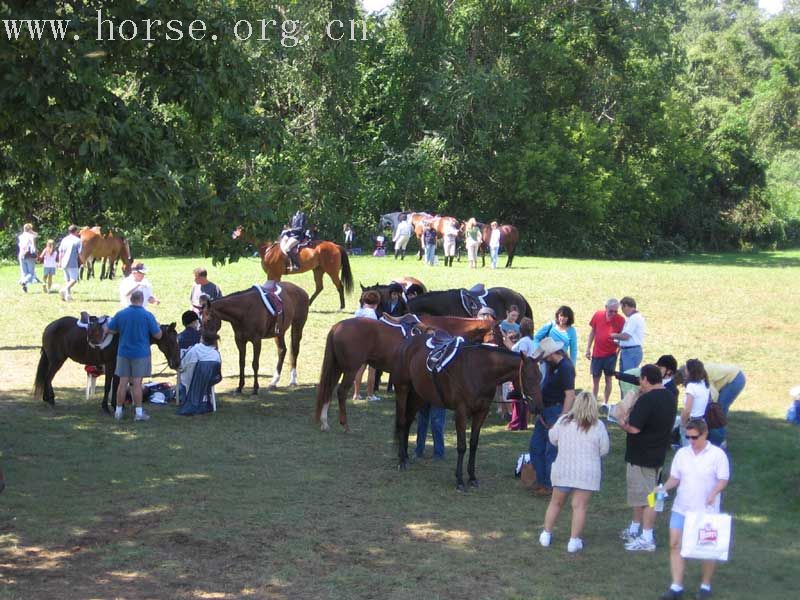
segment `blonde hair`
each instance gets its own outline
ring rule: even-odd
[[[30,223],[26,223],[25,225],[24,223],[23,230],[26,232],[31,232],[33,229],[33,225]]]
[[[467,226],[471,228],[472,227],[476,226],[476,219],[473,217],[469,219],[467,223]]]
[[[599,420],[599,415],[596,397],[589,391],[582,391],[576,395],[571,411],[567,412],[566,419],[568,422],[574,420],[577,424],[578,428],[584,431],[588,431]]]
[[[45,248],[53,250],[54,248],[54,243],[55,243],[53,239],[48,239],[46,243],[46,244]]]

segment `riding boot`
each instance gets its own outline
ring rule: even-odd
[[[394,258],[396,261],[398,257],[400,253],[400,251],[399,250],[395,250],[394,257]]]
[[[404,260],[405,254],[405,250],[401,250],[401,261]]]

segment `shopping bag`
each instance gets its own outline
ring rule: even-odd
[[[723,513],[693,512],[689,511],[685,516],[681,550],[681,557],[687,558],[724,561],[728,560],[732,529],[732,517],[728,514]]]

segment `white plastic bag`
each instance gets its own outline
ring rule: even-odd
[[[688,512],[685,517],[682,540],[681,553],[682,558],[724,561],[728,560],[731,538],[732,520],[731,515],[724,513]]]

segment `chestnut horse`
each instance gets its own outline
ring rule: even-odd
[[[434,228],[437,233],[437,239],[442,238],[446,227],[451,224],[457,229],[462,228],[459,220],[453,217],[443,216],[431,216],[426,213],[412,213],[412,217],[415,215],[425,215],[419,216],[415,220],[411,220],[414,227],[414,231],[419,243],[419,259],[422,258],[424,249],[423,238],[424,231],[430,223],[434,223]]]
[[[132,261],[129,245],[125,238],[110,231],[103,235],[99,226],[83,228],[80,233],[81,245],[80,261],[82,265],[86,265],[86,275],[87,279],[94,277],[94,261],[103,258],[100,279],[113,279],[116,264],[119,259],[123,261],[123,273],[127,276],[130,272]],[[106,272],[106,260],[109,266]]]
[[[401,329],[373,319],[351,318],[336,323],[328,333],[319,383],[317,387],[317,398],[315,412],[315,422],[321,422],[321,431],[329,430],[327,414],[332,395],[338,383],[337,395],[339,407],[339,423],[349,432],[346,411],[346,399],[353,385],[356,373],[363,363],[384,371],[392,371],[394,353],[404,339]],[[427,328],[443,329],[453,335],[459,335],[470,341],[487,340],[497,342],[501,336],[496,322],[492,320],[426,316],[421,318],[422,324]]]
[[[507,224],[502,224],[497,226],[501,230],[500,247],[506,251],[507,255],[507,261],[505,267],[507,268],[511,267],[515,253],[515,250],[519,240],[519,234],[518,230],[515,226]],[[485,268],[485,255],[490,250],[488,246],[491,234],[491,228],[490,224],[485,224],[481,226],[482,236],[482,242],[480,246],[482,264]]]
[[[408,467],[408,439],[410,427],[421,405],[428,401],[432,406],[447,408],[455,412],[457,443],[456,483],[458,491],[464,491],[463,460],[466,449],[466,420],[471,418],[471,430],[468,466],[469,484],[474,487],[479,486],[475,473],[475,460],[480,431],[494,398],[497,385],[511,380],[526,399],[541,407],[542,402],[540,386],[541,376],[538,362],[522,353],[517,354],[502,348],[484,345],[465,345],[445,369],[434,375],[426,369],[426,362],[429,352],[426,343],[430,336],[420,334],[405,341],[396,352],[393,373],[396,397],[396,436],[398,441],[399,469],[404,470]]]
[[[283,281],[279,285],[282,290],[280,296],[283,302],[283,312],[274,317],[264,305],[259,292],[251,288],[224,296],[215,300],[205,299],[202,318],[204,326],[213,332],[218,332],[221,326],[221,321],[228,321],[233,328],[235,341],[239,355],[239,381],[235,393],[241,393],[245,383],[244,372],[246,356],[246,346],[249,341],[253,347],[253,358],[252,365],[254,378],[253,395],[257,395],[259,390],[258,375],[262,339],[274,337],[278,353],[278,362],[268,389],[274,389],[279,381],[287,350],[285,339],[286,330],[291,327],[291,372],[290,385],[297,385],[297,363],[303,331],[308,315],[309,299],[307,294],[301,287]]]
[[[347,253],[343,247],[332,242],[326,241],[313,241],[300,249],[298,256],[299,270],[288,272],[287,267],[287,258],[280,248],[280,244],[276,241],[269,245],[263,244],[259,249],[262,267],[270,280],[279,281],[283,275],[301,273],[306,271],[313,270],[315,285],[315,290],[308,303],[310,305],[323,289],[323,277],[326,272],[338,291],[340,300],[340,308],[345,309],[344,292],[351,293],[353,289],[353,279]],[[339,275],[341,269],[341,280]]]
[[[110,391],[112,399],[112,405],[116,406],[116,395],[112,390],[112,380],[119,381],[114,374],[116,365],[118,345],[118,335],[114,336],[110,344],[103,349],[94,348],[87,343],[87,330],[77,326],[77,318],[64,316],[48,324],[43,332],[41,353],[35,377],[34,399],[40,398],[53,406],[55,401],[52,379],[68,358],[83,365],[103,365],[105,370],[104,394],[101,406],[106,413],[110,412],[108,402]],[[151,344],[155,344],[164,355],[170,368],[177,371],[180,367],[180,354],[175,323],[168,325],[161,325],[162,336],[159,340],[151,339]]]

